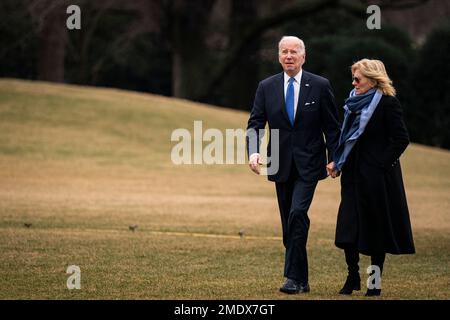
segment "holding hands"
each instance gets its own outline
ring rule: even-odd
[[[340,172],[335,165],[335,163],[333,162],[331,162],[326,166],[327,174],[333,178],[335,178],[339,176],[340,174]]]

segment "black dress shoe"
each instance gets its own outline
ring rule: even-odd
[[[359,274],[358,276],[348,275],[345,283],[343,287],[339,292],[339,294],[348,295],[352,294],[353,290],[359,291],[361,288],[360,284],[361,280]]]
[[[366,296],[380,296],[381,294],[381,289],[377,289],[373,288],[375,289],[367,289],[367,291],[365,295]]]
[[[280,289],[281,292],[289,294],[305,293],[310,291],[310,289],[309,284],[303,285],[299,282],[295,280],[291,279],[288,278],[284,284]]]

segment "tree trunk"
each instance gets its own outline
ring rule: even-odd
[[[66,15],[66,7],[58,5],[56,6],[42,18],[42,27],[39,33],[38,70],[38,79],[46,81],[59,82],[64,82],[64,71],[65,49],[67,38]]]
[[[193,99],[198,96],[206,80],[210,53],[205,48],[205,41],[206,25],[208,16],[215,0],[203,1],[203,7],[194,2],[179,0],[175,0],[170,11],[171,30],[170,35],[172,47],[172,92],[173,96],[183,98]]]

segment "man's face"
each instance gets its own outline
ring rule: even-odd
[[[280,44],[279,51],[279,61],[282,66],[284,71],[291,77],[296,75],[300,70],[305,61],[305,54],[300,52],[300,48],[298,42],[290,40],[285,40]]]

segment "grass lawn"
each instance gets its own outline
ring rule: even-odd
[[[248,114],[159,96],[116,90],[1,79],[0,88],[0,299],[366,299],[361,291],[348,298],[336,294],[346,277],[346,267],[342,251],[334,246],[334,231],[339,200],[339,181],[328,179],[320,182],[310,212],[311,226],[308,245],[311,293],[303,295],[286,296],[277,291],[283,280],[283,261],[284,251],[274,185],[263,177],[252,174],[246,165],[174,165],[171,161],[171,132],[178,127],[192,131],[194,120],[203,120],[203,129],[245,128]],[[417,253],[413,255],[387,256],[384,273],[382,299],[450,299],[450,152],[412,143],[401,158]],[[81,268],[81,290],[68,290],[66,268],[75,264]],[[371,260],[363,255],[360,265],[363,276]],[[138,226],[134,232],[128,228],[132,225]],[[238,233],[245,230],[242,238]]]

